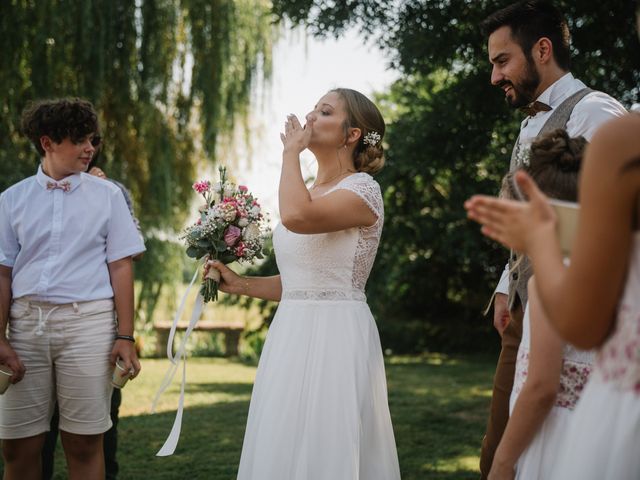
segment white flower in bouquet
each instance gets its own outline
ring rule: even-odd
[[[254,205],[251,209],[250,211],[251,215],[255,216],[259,216],[261,214],[261,210],[260,206],[256,205]]]
[[[232,222],[236,217],[237,213],[236,206],[231,203],[224,203],[220,205],[218,210],[221,218],[228,222]]]
[[[242,232],[242,238],[248,241],[253,241],[258,239],[261,235],[260,227],[255,223],[251,223],[245,227]]]
[[[245,217],[243,217],[238,220],[238,226],[242,228],[247,227],[245,226],[249,225],[249,220]]]
[[[223,192],[224,198],[230,198],[234,196],[235,190],[235,185],[231,183],[224,183]]]

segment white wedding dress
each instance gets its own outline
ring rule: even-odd
[[[238,475],[238,480],[395,480],[400,478],[396,448],[388,405],[384,363],[376,325],[365,299],[364,288],[375,257],[383,225],[383,204],[379,186],[367,173],[356,173],[343,180],[331,190],[346,189],[359,196],[379,218],[373,226],[322,234],[305,235],[293,233],[278,224],[272,236],[282,283],[282,299],[270,328],[260,360],[252,395]]]

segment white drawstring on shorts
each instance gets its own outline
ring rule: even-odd
[[[52,313],[60,307],[58,306],[54,307],[48,311],[43,319],[43,314],[42,310],[39,306],[35,306],[39,312],[38,324],[35,333],[37,336],[41,336],[43,333],[49,318]]]
[[[39,313],[38,320],[38,324],[35,330],[35,335],[40,336],[44,333],[48,321],[52,313],[61,307],[67,306],[65,305],[57,305],[53,307],[43,316],[43,311],[41,307],[37,305],[34,305],[29,302],[27,304],[27,308],[37,308]],[[74,302],[71,304],[75,313],[79,313],[79,307],[77,302]]]

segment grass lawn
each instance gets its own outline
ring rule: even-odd
[[[166,360],[144,359],[142,375],[124,388],[119,431],[120,479],[202,479],[223,480],[235,478],[255,370],[255,366],[221,358],[191,358],[188,362],[186,396],[181,439],[176,454],[170,457],[156,457],[155,453],[162,445],[172,426],[179,393],[177,375],[173,385],[163,396],[156,414],[150,414],[150,406],[156,390],[169,364]],[[494,360],[487,357],[449,357],[432,354],[419,357],[392,357],[387,360],[387,374],[389,385],[389,398],[403,480],[442,479],[477,479],[479,447],[488,409]],[[56,479],[67,478],[60,446],[56,458]]]

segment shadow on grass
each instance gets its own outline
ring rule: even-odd
[[[252,386],[253,385],[244,383],[214,383],[199,382],[195,383],[187,383],[185,386],[185,394],[208,393],[221,393],[234,396],[251,396]]]
[[[494,360],[485,358],[452,358],[430,355],[423,357],[393,357],[386,364],[389,392],[389,399],[403,480],[461,480],[478,478],[477,466],[480,442],[484,429],[489,400]],[[204,382],[200,380],[187,385],[181,437],[175,455],[168,457],[155,457],[156,452],[160,449],[171,429],[176,411],[122,417],[119,426],[119,446],[120,480],[141,479],[168,480],[187,479],[228,480],[236,478],[249,403],[249,398],[252,386],[247,383],[222,383]],[[62,451],[58,447],[55,479],[67,478]],[[219,400],[214,403],[189,407],[190,395],[200,397],[209,395]]]
[[[155,457],[156,453],[162,446],[171,429],[175,416],[174,412],[123,418],[120,431],[123,438],[122,442],[135,447],[129,452],[120,451],[122,479],[232,479],[236,477],[249,403],[236,401],[206,406],[185,408],[180,441],[174,455],[167,457]],[[236,391],[235,385],[227,394]]]

